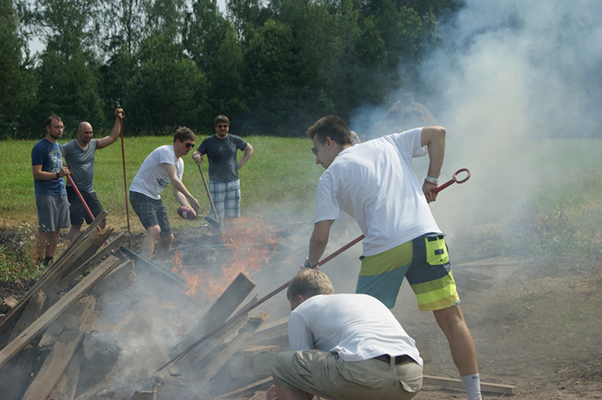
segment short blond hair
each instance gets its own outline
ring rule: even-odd
[[[299,271],[291,281],[287,291],[287,297],[289,300],[294,299],[301,295],[307,298],[320,294],[329,295],[334,293],[333,285],[327,275],[317,269],[310,269],[306,268]]]

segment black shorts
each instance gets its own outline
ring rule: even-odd
[[[152,226],[159,225],[161,231],[161,235],[171,234],[171,229],[166,210],[161,200],[156,200],[137,192],[130,191],[130,203],[140,220],[145,229],[147,229]]]
[[[83,204],[82,204],[73,187],[67,186],[67,194],[70,205],[69,209],[71,225],[75,225],[78,226],[83,224],[84,219],[90,225],[93,220],[86,210]],[[81,194],[86,204],[95,218],[98,216],[103,209],[99,201],[95,192],[80,191]]]

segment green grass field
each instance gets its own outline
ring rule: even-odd
[[[322,168],[313,164],[314,158],[310,151],[311,143],[308,139],[296,138],[252,137],[247,138],[254,148],[255,154],[240,172],[242,200],[241,205],[242,213],[258,208],[281,209],[284,204],[291,214],[314,211],[316,181],[322,172]],[[0,205],[0,229],[14,229],[28,224],[34,226],[37,222],[30,153],[35,141],[2,141],[0,146],[3,155],[0,167],[3,172],[3,178],[0,182],[0,195],[3,200]],[[95,189],[103,206],[109,213],[108,224],[119,230],[127,230],[122,153],[120,140],[110,147],[97,151],[95,163]],[[172,137],[138,137],[124,139],[127,186],[128,187],[145,158],[154,149],[165,144],[171,144]],[[184,158],[185,166],[183,181],[189,190],[201,203],[203,214],[207,215],[210,207],[198,167],[189,155]],[[162,197],[175,230],[187,223],[178,217],[176,211],[179,206],[173,197],[170,185],[163,193]],[[130,207],[130,222],[134,231],[143,229]],[[201,164],[208,181],[207,163]],[[60,140],[64,145],[69,140]]]
[[[455,197],[477,191],[473,208],[505,197],[501,205],[495,204],[487,214],[497,221],[502,234],[490,241],[493,250],[529,257],[576,257],[596,251],[602,243],[602,236],[599,223],[602,212],[602,172],[599,165],[602,140],[540,140],[526,142],[517,147],[520,151],[508,158],[507,165],[484,167],[473,160],[469,166],[474,176],[469,184],[443,204],[448,208]],[[241,210],[244,217],[261,218],[267,221],[305,221],[310,225],[315,212],[315,196],[316,184],[323,168],[314,164],[314,158],[310,151],[311,141],[301,138],[251,137],[246,138],[255,150],[255,154],[240,172],[242,197]],[[0,241],[0,281],[39,276],[40,272],[29,262],[31,250],[26,238],[31,238],[37,227],[37,222],[30,154],[34,141],[2,141],[0,147],[3,155],[0,161],[0,168],[3,177],[0,181],[0,229],[21,232],[24,239],[20,249],[12,249]],[[97,152],[95,188],[103,205],[108,212],[108,225],[118,231],[127,232],[121,145],[119,141],[113,145]],[[126,171],[128,186],[146,156],[158,146],[171,143],[171,136],[125,138]],[[497,168],[504,173],[515,161],[528,159],[532,170],[526,171],[524,167],[512,177],[511,181],[523,180],[520,185],[503,188],[504,196],[488,194],[484,183],[498,172],[486,168]],[[201,204],[203,215],[209,215],[209,204],[198,168],[189,155],[185,159],[184,183]],[[197,226],[205,220],[189,222],[177,217],[178,206],[168,186],[162,196],[175,231]],[[142,233],[143,229],[131,207],[129,207],[132,232]],[[460,219],[477,210],[463,209]],[[207,179],[207,163],[202,164]],[[525,188],[529,190],[529,196],[523,196]],[[489,246],[484,238],[480,246]],[[519,176],[521,170],[525,172],[523,177]],[[464,236],[470,242],[471,236]]]

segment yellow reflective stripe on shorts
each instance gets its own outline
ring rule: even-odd
[[[401,267],[408,265],[412,262],[413,254],[413,246],[412,241],[409,241],[391,249],[378,254],[363,258],[360,271],[360,276],[374,276],[389,272]]]
[[[458,303],[459,299],[451,271],[448,275],[436,280],[419,284],[416,284],[411,286],[416,296],[419,309],[425,311],[429,311],[442,309],[450,307]]]

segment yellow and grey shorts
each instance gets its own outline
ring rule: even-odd
[[[432,311],[444,309],[457,305],[460,301],[450,267],[448,252],[443,234],[430,233],[421,236],[387,251],[371,256],[361,257],[361,267],[357,285],[356,292],[370,295],[380,300],[389,308],[393,308],[404,277],[408,280],[416,296],[419,309],[423,311]]]

